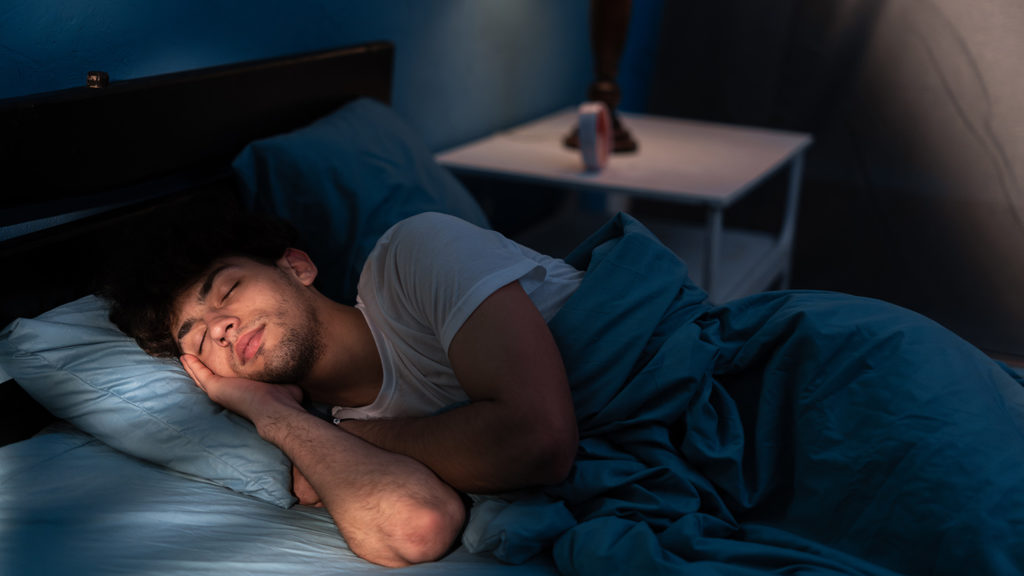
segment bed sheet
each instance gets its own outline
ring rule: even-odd
[[[62,422],[32,438],[0,449],[0,573],[10,575],[187,575],[327,575],[348,574],[477,575],[556,574],[549,559],[539,558],[523,566],[504,565],[492,557],[470,554],[462,547],[441,561],[389,571],[353,556],[324,509],[298,506],[286,510],[212,484],[125,455]]]

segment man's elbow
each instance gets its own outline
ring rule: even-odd
[[[453,491],[450,496],[428,505],[421,502],[411,503],[407,506],[401,506],[382,528],[385,533],[386,545],[376,550],[354,551],[365,559],[378,564],[391,567],[399,567],[439,560],[452,549],[466,521],[464,504]]]
[[[451,550],[465,523],[465,508],[461,500],[456,497],[454,501],[446,502],[442,505],[423,509],[408,517],[402,531],[406,533],[401,540],[400,549],[395,550],[406,564],[415,564],[439,560]]]
[[[575,426],[556,434],[548,434],[538,444],[536,450],[536,465],[534,469],[536,473],[536,484],[549,485],[560,483],[565,480],[570,473],[577,454],[578,444],[578,432]]]

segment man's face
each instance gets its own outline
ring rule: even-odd
[[[313,281],[296,272],[287,259],[283,257],[275,267],[244,258],[226,258],[215,263],[198,282],[186,290],[176,303],[171,324],[172,332],[183,352],[198,356],[214,373],[223,376],[237,376],[266,382],[285,383],[299,383],[306,377],[323,351],[322,328],[314,309],[308,285]]]

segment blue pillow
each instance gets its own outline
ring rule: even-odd
[[[58,418],[62,418],[114,448],[131,455],[200,478],[285,508],[293,504],[290,461],[278,448],[262,439],[250,422],[210,401],[193,383],[176,360],[150,357],[108,320],[108,303],[97,296],[87,296],[49,311],[33,319],[17,319],[0,332],[0,365],[38,402]]]
[[[232,164],[239,179],[244,200],[251,209],[275,214],[293,223],[299,231],[301,244],[321,267],[316,287],[327,296],[346,304],[354,303],[358,278],[366,258],[380,236],[395,223],[414,214],[431,211],[451,214],[483,227],[489,227],[485,214],[467,190],[444,168],[437,164],[424,142],[390,108],[372,99],[358,99],[304,128],[249,144]]]

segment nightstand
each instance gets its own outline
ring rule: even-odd
[[[688,263],[691,277],[709,293],[711,301],[722,302],[771,288],[788,286],[805,149],[813,142],[808,134],[620,112],[620,117],[639,143],[638,152],[612,155],[607,166],[599,172],[584,172],[579,151],[564,147],[561,140],[575,124],[576,109],[568,109],[438,154],[437,161],[455,172],[512,179],[604,195],[609,212],[628,211],[631,198],[646,198],[705,207],[706,218],[699,226],[658,219],[642,220],[658,237]],[[786,204],[778,234],[723,227],[723,213],[773,174],[788,169]],[[526,245],[559,256],[605,221],[608,215],[573,211],[565,212],[520,239]],[[522,194],[533,193],[528,185],[523,187]]]

